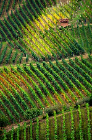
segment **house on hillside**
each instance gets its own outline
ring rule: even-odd
[[[65,18],[67,19],[60,19],[59,22],[60,26],[66,27],[69,26],[69,19]]]

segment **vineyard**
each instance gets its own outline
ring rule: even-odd
[[[88,0],[84,1],[80,0],[75,1],[75,0],[68,1],[66,0],[0,0],[0,140],[92,140],[92,1]],[[66,27],[66,21],[68,22]]]
[[[46,116],[46,120],[41,121],[37,118],[35,123],[32,126],[32,122],[31,119],[28,125],[25,122],[21,128],[19,124],[18,127],[15,132],[13,127],[12,126],[12,131],[11,135],[8,133],[4,132],[4,137],[8,136],[6,137],[9,139],[11,139],[12,136],[14,136],[14,140],[17,139],[21,139],[19,140],[26,139],[41,139],[39,140],[46,139],[69,139],[73,140],[74,139],[78,140],[80,139],[84,140],[91,139],[91,135],[92,129],[91,130],[92,120],[91,122],[92,116],[92,108],[90,108],[89,108],[87,103],[85,109],[80,109],[80,106],[78,106],[78,110],[74,111],[70,107],[70,112],[68,112],[64,114],[64,110],[62,110],[62,115],[60,115],[56,116],[56,112],[54,110],[54,117],[52,118],[49,117],[47,113]],[[86,116],[84,115],[87,114]],[[54,121],[54,125],[53,123]],[[68,121],[69,120],[71,121]]]

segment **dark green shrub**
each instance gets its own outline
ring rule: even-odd
[[[88,102],[91,107],[92,105],[92,94],[89,101],[90,102]]]
[[[2,131],[4,130],[0,129],[0,135],[4,132]]]
[[[64,104],[63,109],[65,111],[70,111],[70,106],[68,105],[65,106]]]
[[[2,41],[2,36],[0,34],[0,41]]]
[[[9,125],[9,121],[7,117],[3,115],[0,115],[0,127],[5,127],[8,123]]]
[[[45,111],[46,114],[47,112],[49,116],[53,116],[54,114],[54,112],[55,110],[57,115],[62,109],[62,106],[60,105],[56,105],[49,108],[46,108]]]
[[[84,105],[85,107],[86,103],[89,103],[90,107],[92,104],[92,96],[90,97],[86,97],[77,101],[75,104],[75,108],[78,108],[78,104],[79,105],[83,106]]]
[[[52,108],[48,108],[45,110],[46,112],[49,116],[53,116],[54,114],[53,110],[54,111]]]
[[[25,115],[25,119],[31,119],[35,118],[40,115],[42,114],[42,110],[41,109],[34,108],[26,110]]]

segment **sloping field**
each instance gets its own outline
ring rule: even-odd
[[[66,104],[72,105],[79,99],[81,99],[87,96],[91,97],[92,87],[92,61],[85,59],[82,58],[81,62],[76,56],[75,61],[71,59],[69,59],[69,63],[63,59],[62,62],[63,63],[56,61],[56,64],[50,61],[50,65],[44,62],[43,61],[43,65],[39,63],[38,62],[36,67],[30,63],[30,66],[23,65],[23,67],[17,65],[17,68],[12,67],[9,69],[5,66],[4,69],[0,69],[0,91],[1,97],[0,101],[1,105],[1,110],[8,116],[11,121],[20,121],[20,118],[24,120],[25,110],[26,110],[33,107],[37,108],[41,108],[48,107],[59,104],[64,105],[68,105]],[[5,112],[6,108],[8,110]],[[89,69],[88,65],[89,66],[91,67]],[[10,114],[9,112],[11,112],[11,116]]]
[[[0,140],[4,140],[8,139],[15,140],[57,140],[91,140],[92,138],[92,96],[92,1],[90,0],[85,1],[77,0],[68,1],[64,0],[0,0]],[[69,20],[68,26],[64,28],[61,23],[61,19]],[[26,126],[30,123],[30,126]]]
[[[8,132],[7,131],[7,136],[5,130],[4,132],[4,137],[6,134],[7,139],[11,140],[9,139],[13,138],[14,140],[19,139],[21,140],[26,139],[38,139],[42,140],[49,139],[56,139],[60,140],[69,139],[75,139],[77,140],[82,139],[84,140],[91,139],[92,129],[92,107],[90,108],[87,103],[85,110],[83,107],[81,110],[79,105],[78,110],[73,111],[73,110],[74,109],[70,108],[69,112],[64,112],[64,110],[62,110],[62,115],[56,115],[56,113],[54,110],[54,117],[49,117],[47,113],[46,115],[46,119],[42,121],[37,118],[35,123],[32,123],[32,120],[29,121],[29,123],[23,123],[23,126],[19,125],[14,126],[12,127],[12,131]],[[16,128],[17,126],[17,130]]]
[[[82,12],[82,8],[79,10],[75,8],[76,5],[71,6],[71,3],[68,4],[64,6],[62,6],[59,4],[52,6],[53,3],[51,1],[48,3],[43,3],[43,6],[40,1],[34,2],[36,1],[30,1],[28,0],[19,5],[19,8],[16,7],[14,13],[11,9],[11,13],[6,19],[4,15],[2,20],[0,20],[0,24],[1,38],[2,41],[7,43],[8,47],[12,49],[16,49],[20,52],[21,50],[21,53],[18,60],[16,60],[17,54],[15,54],[14,61],[13,63],[21,63],[22,59],[23,59],[25,63],[32,58],[34,60],[39,61],[43,61],[43,60],[47,61],[50,59],[52,60],[57,58],[58,59],[69,57],[76,55],[82,54],[85,52],[84,47],[85,49],[88,45],[88,50],[86,51],[90,52],[91,50],[90,46],[92,42],[88,41],[91,40],[91,36],[88,35],[91,34],[91,26],[89,23],[86,29],[84,25],[85,23],[86,22],[82,23],[82,32],[80,32],[80,28],[78,25],[78,33],[79,35],[84,34],[84,39],[83,41],[80,37],[80,42],[76,40],[75,40],[74,36],[73,36],[63,28],[62,30],[59,30],[59,19],[64,18],[69,18],[70,22],[72,21],[71,13],[72,13],[77,10],[81,12]],[[3,61],[4,57],[8,57],[8,63],[12,63],[10,52],[6,55],[6,50],[1,60],[1,64],[6,63]],[[87,43],[86,47],[82,45],[86,44],[84,40],[85,39]],[[86,20],[90,21],[89,17],[88,16]],[[71,27],[70,25],[70,29],[72,28],[73,31],[73,26]],[[74,18],[76,20],[75,15]],[[79,22],[81,22],[80,19]]]

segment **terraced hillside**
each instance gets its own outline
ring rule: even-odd
[[[29,121],[28,125],[26,122],[25,122],[21,128],[19,124],[17,127],[19,128],[14,131],[14,127],[12,127],[12,131],[11,136],[15,135],[14,136],[14,140],[15,139],[19,138],[21,140],[26,138],[27,139],[37,139],[37,138],[41,140],[46,139],[75,139],[77,140],[82,139],[84,140],[91,139],[92,125],[92,107],[90,108],[89,109],[88,104],[86,104],[86,108],[81,110],[79,105],[78,110],[74,111],[70,107],[70,112],[65,113],[63,109],[62,111],[62,115],[57,115],[56,117],[56,113],[54,110],[54,117],[49,117],[47,113],[46,116],[46,120],[41,121],[37,118],[36,122],[32,125],[32,121]],[[11,134],[7,133],[7,138],[10,139],[9,137],[10,135]],[[53,123],[54,121],[54,125]],[[91,129],[91,133],[90,131]]]
[[[37,140],[45,139],[66,140],[75,140],[73,139],[82,140],[91,140],[92,130],[92,115],[91,111],[92,101],[92,0],[83,1],[79,0],[77,1],[73,0],[69,2],[65,0],[10,0],[0,0],[0,139],[4,140],[9,139],[14,140],[12,139]],[[62,19],[68,19],[69,21],[68,26],[64,28],[60,21]],[[28,122],[30,122],[30,127],[27,126]],[[56,123],[52,126],[51,122]],[[50,116],[54,116],[51,120]],[[59,114],[60,118],[56,115]]]
[[[45,61],[56,59],[56,58],[59,59],[72,56],[75,55],[83,54],[85,52],[85,48],[88,48],[88,52],[92,51],[91,50],[90,46],[92,42],[90,42],[91,38],[92,37],[87,34],[91,34],[91,26],[89,23],[86,29],[85,25],[84,27],[85,23],[86,22],[82,23],[82,35],[83,33],[85,38],[83,41],[80,37],[80,42],[78,41],[68,32],[64,28],[60,30],[59,27],[59,19],[64,18],[69,18],[70,22],[72,21],[71,13],[72,13],[77,10],[77,9],[76,5],[73,5],[73,9],[70,2],[68,5],[62,6],[59,4],[53,6],[51,5],[57,3],[55,2],[48,1],[47,5],[44,1],[43,4],[39,1],[37,1],[37,4],[34,0],[32,1],[27,0],[29,1],[23,1],[23,2],[22,6],[20,3],[19,8],[19,10],[16,6],[14,13],[11,9],[11,14],[7,13],[7,19],[4,15],[2,20],[0,20],[1,40],[1,41],[6,42],[10,49],[16,49],[21,53],[18,60],[16,60],[17,54],[15,54],[14,61],[10,60],[11,59],[11,51],[8,52],[7,56],[5,52],[2,59],[1,57],[1,64],[6,63],[4,62],[3,61],[4,57],[8,57],[8,63],[13,63],[11,62],[17,63],[21,63],[22,60],[26,60],[22,62],[28,62],[28,60]],[[80,28],[77,22],[77,24],[79,31],[78,33],[81,37]],[[88,46],[83,46],[84,43],[85,45],[85,41],[86,39],[87,45]],[[83,12],[81,10],[83,6],[82,5],[80,10],[77,11]],[[90,18],[88,17],[86,20],[90,21]],[[73,31],[73,25],[69,27],[72,28]],[[87,15],[84,16],[86,16],[89,14],[86,12]],[[75,15],[74,18],[76,20]],[[83,16],[81,20],[83,20]]]

